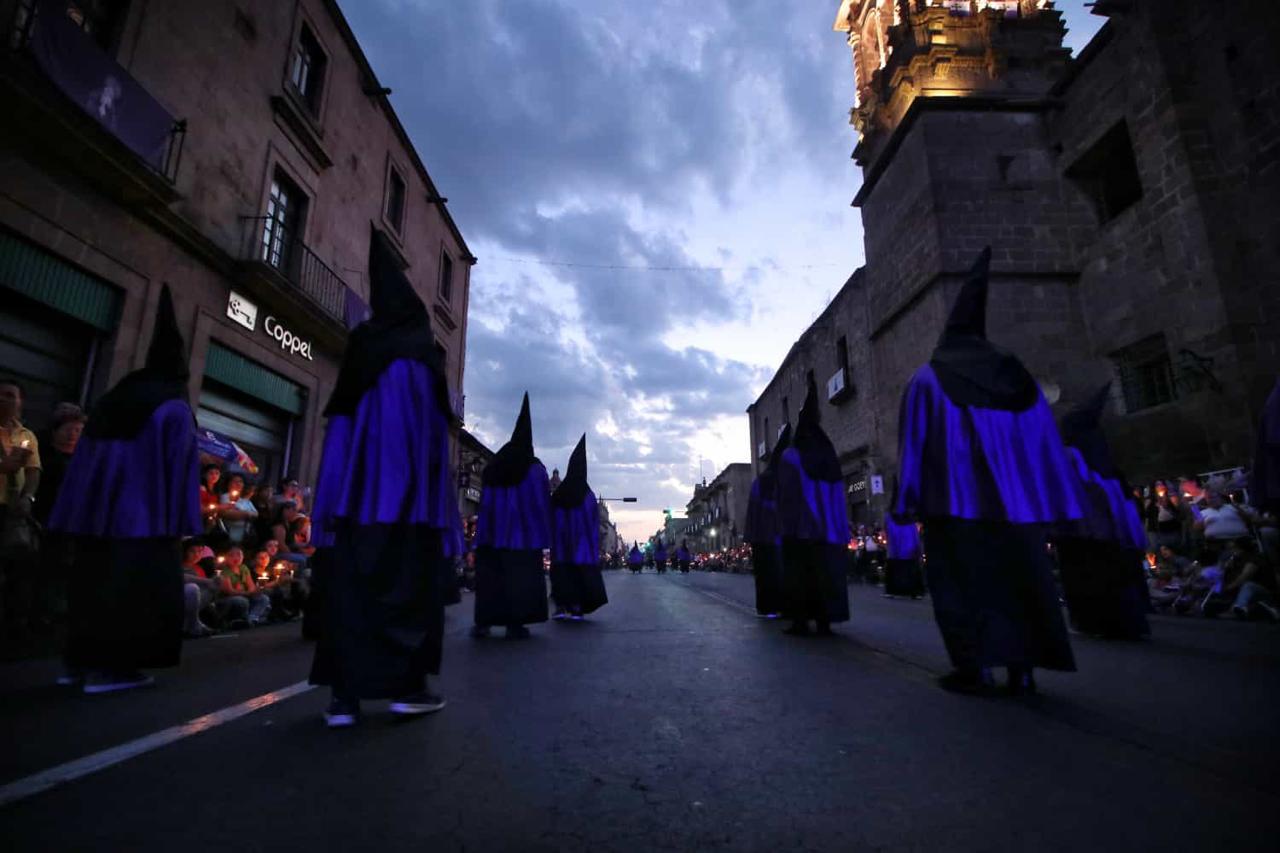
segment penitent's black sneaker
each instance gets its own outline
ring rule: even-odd
[[[355,726],[359,720],[359,703],[333,698],[323,715],[328,728],[343,728]]]
[[[414,716],[434,713],[445,707],[446,703],[444,698],[430,693],[424,690],[408,696],[397,698],[391,702],[389,709],[392,714],[404,716]]]
[[[983,673],[975,671],[955,670],[939,678],[938,683],[944,690],[965,695],[984,696],[992,695],[993,689],[989,674],[984,677]]]

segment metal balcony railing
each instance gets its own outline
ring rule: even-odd
[[[52,85],[104,130],[134,153],[150,170],[172,184],[176,177],[187,130],[186,120],[178,120],[68,16],[66,4],[47,0],[19,0],[15,7],[8,41],[11,49],[28,57]]]
[[[270,216],[242,217],[242,260],[263,264],[270,268],[303,296],[333,319],[347,327],[353,325],[349,321],[352,311],[361,309],[363,304],[346,283],[305,244],[294,236],[282,223]]]

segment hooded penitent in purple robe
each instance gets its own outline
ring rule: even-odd
[[[551,572],[552,594],[561,613],[574,617],[593,612],[608,602],[599,560],[599,504],[587,481],[586,435],[583,435],[572,454],[563,480],[551,496],[552,517]]]
[[[187,401],[187,358],[167,284],[161,290],[156,320],[145,366],[127,376],[95,404],[82,438],[68,464],[62,488],[50,515],[49,529],[77,537],[76,562],[68,585],[68,666],[120,674],[150,667],[177,665],[180,653],[184,595],[178,538],[200,532],[198,458],[194,417]]]
[[[798,633],[806,632],[808,620],[814,620],[820,632],[827,630],[830,622],[848,621],[847,550],[850,535],[842,475],[834,447],[820,425],[819,400],[815,384],[810,380],[793,436],[786,449],[774,449],[780,456],[776,473],[777,526],[781,544],[782,575],[785,598],[784,612],[794,621],[791,631]]]
[[[632,572],[639,572],[643,569],[644,555],[638,547],[638,544],[633,542],[633,546],[628,555],[628,563]]]
[[[1149,604],[1144,564],[1146,541],[1143,525],[1123,477],[1113,461],[1099,421],[1109,399],[1110,383],[1105,384],[1087,403],[1063,417],[1062,436],[1086,501],[1084,518],[1060,526],[1056,539],[1063,589],[1073,625],[1082,632],[1117,638],[1137,638],[1150,633],[1146,616]]]
[[[324,612],[310,681],[332,687],[335,697],[345,700],[408,697],[425,689],[427,675],[440,672],[444,606],[452,599],[456,582],[448,549],[461,525],[449,463],[447,386],[426,308],[401,271],[383,234],[372,232],[369,267],[372,316],[352,331],[335,389],[324,413],[328,418],[313,513],[313,534],[319,547],[313,562],[313,605]]]
[[[1085,500],[1051,414],[1037,386],[1017,357],[987,340],[985,323],[990,249],[983,251],[962,287],[930,362],[915,373],[904,393],[899,426],[900,467],[892,513],[897,522],[924,521],[928,580],[936,617],[958,676],[943,684],[976,685],[982,668],[1007,665],[1020,682],[1033,666],[1075,669],[1045,548],[1046,525],[1082,518]]]
[[[1280,379],[1276,384],[1265,403],[1258,427],[1258,437],[1250,480],[1250,500],[1259,509],[1280,516]]]
[[[887,543],[884,589],[885,595],[918,598],[924,594],[924,581],[920,564],[921,546],[919,533],[915,523],[899,523],[890,516],[885,519]]]
[[[777,512],[777,470],[783,453],[789,445],[791,436],[791,424],[785,424],[779,434],[765,468],[753,482],[750,490],[743,537],[751,546],[757,615],[772,618],[783,612],[784,599],[781,548]]]
[[[475,625],[484,628],[495,625],[513,627],[548,620],[546,584],[541,553],[552,545],[549,479],[545,468],[534,454],[529,399],[526,392],[511,439],[499,450],[482,475],[483,488],[477,522]]]

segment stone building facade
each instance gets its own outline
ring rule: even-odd
[[[1071,60],[1062,46],[1063,20],[1051,0],[843,0],[834,27],[845,33],[854,56],[856,149],[864,180],[853,202],[863,213],[866,264],[858,293],[865,302],[867,357],[853,368],[867,375],[861,405],[838,410],[825,424],[843,458],[860,445],[844,433],[869,420],[868,470],[880,473],[890,494],[897,453],[897,411],[902,389],[914,370],[928,360],[964,271],[985,245],[993,248],[988,335],[1019,353],[1059,413],[1111,378],[1115,400],[1104,424],[1121,464],[1134,481],[1247,465],[1252,449],[1253,422],[1280,364],[1280,106],[1279,11],[1261,0],[1209,4],[1192,0],[1101,0],[1092,9],[1109,20],[1080,55]],[[777,408],[771,389],[813,366],[794,349],[753,409]],[[752,412],[752,449],[759,453],[758,418]],[[820,338],[821,319],[800,339]]]
[[[753,466],[748,463],[730,463],[709,483],[695,484],[694,496],[686,507],[687,527],[684,534],[690,549],[698,553],[733,547],[742,544],[747,507],[752,481],[755,475]]]
[[[204,3],[82,2],[78,0],[0,0],[6,48],[0,63],[0,109],[7,115],[0,153],[0,365],[28,384],[30,421],[38,422],[56,400],[89,402],[144,359],[160,287],[169,283],[190,353],[191,397],[200,424],[244,445],[269,479],[288,472],[313,482],[323,435],[322,409],[332,389],[348,331],[368,310],[368,244],[375,229],[387,235],[426,305],[445,361],[456,413],[462,412],[469,274],[474,258],[335,1],[212,0]]]
[[[876,444],[877,427],[868,319],[867,270],[859,269],[847,280],[818,318],[810,325],[791,348],[780,367],[756,401],[748,408],[752,453],[752,473],[757,476],[767,463],[784,424],[795,426],[811,375],[818,391],[822,424],[838,453],[853,519],[869,521],[873,508],[870,476],[884,466]]]

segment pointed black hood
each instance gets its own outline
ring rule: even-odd
[[[776,440],[774,448],[770,453],[765,467],[760,476],[762,483],[761,488],[770,494],[776,480],[776,475],[783,453],[790,444],[792,436],[792,429],[790,423],[785,423],[782,428]]]
[[[529,397],[527,391],[523,398],[521,409],[510,439],[495,455],[494,459],[487,465],[482,477],[485,486],[513,487],[524,481],[530,467],[539,461],[534,453]]]
[[[1091,398],[1062,417],[1060,432],[1064,444],[1079,451],[1089,468],[1104,477],[1118,479],[1122,477],[1112,457],[1100,422],[1110,395],[1111,381],[1095,391]]]
[[[570,458],[565,476],[553,494],[551,500],[554,505],[568,509],[581,506],[590,488],[587,479],[586,435],[583,433]]]
[[[975,262],[958,294],[930,363],[947,397],[956,405],[1016,411],[1022,411],[1035,404],[1039,395],[1035,381],[1015,355],[986,339],[986,314],[991,248],[986,247]]]
[[[427,308],[414,290],[397,261],[386,236],[374,228],[371,235],[368,263],[372,317],[352,330],[334,391],[324,411],[325,416],[353,414],[364,395],[392,362],[401,359],[419,361],[431,369],[435,379],[436,403],[449,419],[453,417],[444,364],[436,348]]]
[[[158,406],[171,399],[188,399],[189,364],[184,341],[178,326],[171,292],[167,284],[162,286],[151,339],[144,367],[129,374],[99,400],[91,410],[85,433],[90,436],[105,439],[129,439],[137,435]]]
[[[810,478],[829,482],[839,482],[842,478],[838,457],[832,444],[820,425],[820,405],[816,385],[812,379],[808,380],[805,400],[798,417],[795,432],[790,444],[800,453],[802,466]]]

